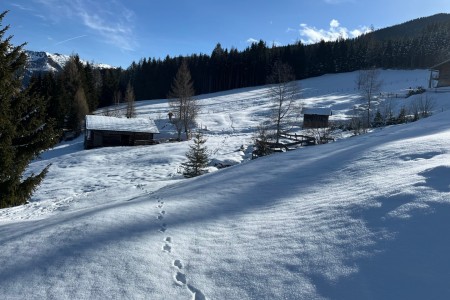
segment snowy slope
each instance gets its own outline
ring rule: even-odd
[[[269,107],[264,87],[201,96],[202,113],[200,119],[201,126],[207,129],[208,146],[214,159],[243,163],[193,179],[183,179],[177,172],[189,143],[169,143],[145,147],[125,147],[83,150],[81,139],[61,144],[44,154],[30,166],[30,172],[52,163],[47,177],[28,205],[0,210],[0,295],[5,299],[206,299],[446,299],[450,297],[450,255],[449,216],[450,210],[450,129],[449,93],[428,92],[435,101],[435,116],[414,123],[389,127],[360,136],[249,161],[248,151],[254,128],[266,115]],[[359,101],[354,86],[355,72],[321,77],[298,82],[304,91],[303,104],[310,106],[330,106],[334,117],[344,119]],[[410,86],[426,85],[427,71],[383,71],[384,93],[400,93]],[[139,103],[139,116],[149,116],[156,120],[162,135],[170,136],[171,130],[166,121],[167,103],[162,101]],[[398,108],[412,99],[391,99]]]

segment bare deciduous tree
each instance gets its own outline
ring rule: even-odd
[[[75,109],[74,109],[76,121],[79,127],[78,128],[81,132],[82,124],[84,123],[85,117],[89,112],[89,108],[87,102],[84,90],[82,87],[79,87],[75,95],[74,99],[74,103]]]
[[[358,77],[356,81],[359,88],[358,88],[362,97],[367,101],[367,116],[366,123],[367,121],[366,127],[371,127],[371,110],[372,102],[375,98],[375,97],[380,91],[382,83],[379,77],[379,71],[376,69],[369,69],[367,70],[363,70],[359,72]]]
[[[195,123],[199,111],[199,107],[194,96],[195,93],[191,76],[186,60],[183,60],[173,82],[168,96],[169,100],[169,104],[171,108],[171,112],[173,113],[172,122],[176,128],[178,136],[178,140],[181,140],[181,133],[183,128],[187,139],[189,139],[191,130]]]
[[[354,135],[358,135],[366,132],[363,125],[364,113],[359,107],[355,106],[353,108],[353,114],[350,121],[349,127],[353,132]]]
[[[291,120],[295,109],[295,100],[297,99],[299,92],[298,84],[294,81],[295,79],[293,69],[288,65],[277,61],[274,65],[271,73],[268,78],[268,83],[272,84],[268,91],[268,95],[273,104],[273,120],[275,133],[276,143],[278,143],[281,135],[287,126],[291,125],[290,118]]]
[[[273,152],[269,145],[269,139],[270,141],[272,135],[269,128],[269,124],[265,123],[266,122],[262,122],[257,126],[255,134],[253,138],[254,140],[254,144],[256,149],[253,152],[254,157],[264,156],[269,155]]]
[[[133,88],[130,82],[128,82],[127,88],[125,94],[126,110],[126,117],[128,118],[132,118],[136,117],[135,102],[135,96]]]
[[[335,124],[331,123],[330,122],[330,126],[325,128],[311,128],[306,130],[308,136],[311,136],[315,138],[316,142],[316,144],[325,144],[335,140],[333,134],[336,128]]]
[[[419,110],[421,117],[425,118],[430,116],[435,105],[435,103],[432,97],[428,97],[428,95],[423,95],[425,96],[420,97],[418,101]]]
[[[113,107],[110,106],[106,108],[103,112],[103,116],[120,117],[124,115],[125,115],[123,108],[120,107],[122,100],[122,93],[118,90],[116,90],[113,95],[113,99],[114,105]]]
[[[121,107],[121,105],[123,98],[122,92],[120,90],[116,90],[113,95],[114,107],[112,114],[112,116],[119,117],[123,115],[124,115],[124,110],[122,105]]]
[[[385,125],[391,123],[394,117],[394,106],[391,98],[387,99],[386,99],[380,107],[381,107],[381,112],[383,120],[383,125]]]

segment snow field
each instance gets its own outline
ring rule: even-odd
[[[183,179],[177,170],[190,143],[169,143],[140,147],[124,147],[83,150],[81,139],[61,144],[46,152],[30,166],[30,171],[37,171],[52,163],[47,176],[28,205],[0,210],[0,294],[5,299],[39,299],[46,298],[71,299],[439,299],[450,297],[448,216],[450,212],[450,118],[448,93],[427,92],[436,102],[434,116],[417,122],[378,129],[368,134],[341,140],[330,144],[299,149],[249,161],[253,130],[268,113],[269,106],[264,87],[260,87],[200,96],[202,110],[198,123],[206,130],[207,145],[214,159],[237,165],[191,179]],[[304,91],[301,101],[307,106],[332,106],[334,120],[346,119],[359,98],[354,89],[355,72],[318,77],[298,82]],[[381,74],[385,84],[383,92],[400,92],[410,87],[426,86],[428,71],[383,70]],[[156,119],[163,139],[174,133],[167,123],[167,103],[162,100],[139,102],[137,111],[140,115]],[[414,99],[391,99],[396,109]]]

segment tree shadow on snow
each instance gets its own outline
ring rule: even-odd
[[[418,174],[425,178],[425,184],[419,184],[416,186],[427,186],[437,191],[446,193],[450,192],[450,166],[440,166],[424,171]]]
[[[446,204],[432,204],[433,213],[419,214],[410,219],[398,222],[394,239],[379,241],[377,247],[380,251],[357,261],[358,271],[335,282],[329,282],[320,277],[314,278],[319,292],[323,295],[332,299],[442,299],[450,295],[450,287],[449,283],[450,277],[449,269],[450,263],[450,237],[447,226],[450,213],[450,206]]]

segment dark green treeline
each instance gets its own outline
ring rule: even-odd
[[[192,76],[196,93],[201,94],[264,84],[274,62],[279,60],[292,66],[295,72],[296,79],[302,79],[330,73],[346,72],[373,67],[406,69],[427,68],[450,58],[450,22],[447,14],[443,21],[426,24],[422,24],[421,30],[416,30],[413,23],[373,32],[354,39],[342,39],[331,42],[322,41],[316,44],[305,45],[300,42],[292,45],[278,47],[274,46],[269,46],[263,41],[253,44],[241,52],[233,48],[229,50],[218,44],[210,55],[202,54],[196,54],[186,57]],[[138,62],[134,62],[122,75],[132,82],[135,89],[137,99],[150,99],[165,98],[182,59],[181,57],[167,57],[163,59],[143,59]]]
[[[274,62],[278,60],[291,66],[294,70],[296,79],[302,79],[330,73],[348,72],[372,67],[402,69],[427,68],[450,58],[450,14],[440,14],[434,16],[415,20],[399,25],[369,33],[353,39],[341,39],[330,42],[322,41],[318,43],[306,45],[300,42],[285,46],[271,46],[262,41],[254,43],[241,51],[234,48],[225,49],[218,43],[211,54],[195,54],[185,57],[167,57],[163,59],[145,58],[138,62],[134,62],[126,69],[108,69],[98,70],[89,65],[83,65],[76,59],[77,69],[80,75],[76,82],[81,82],[90,111],[96,108],[113,104],[118,101],[124,93],[128,82],[133,86],[137,100],[166,98],[175,75],[183,59],[187,61],[192,77],[196,94],[202,94],[252,86],[264,85]],[[58,116],[58,112],[68,109],[64,99],[72,99],[74,96],[67,96],[67,90],[75,90],[66,84],[67,70],[57,74],[40,75],[38,86],[54,100],[50,104],[49,111],[54,111],[53,116],[61,125],[68,113]]]

